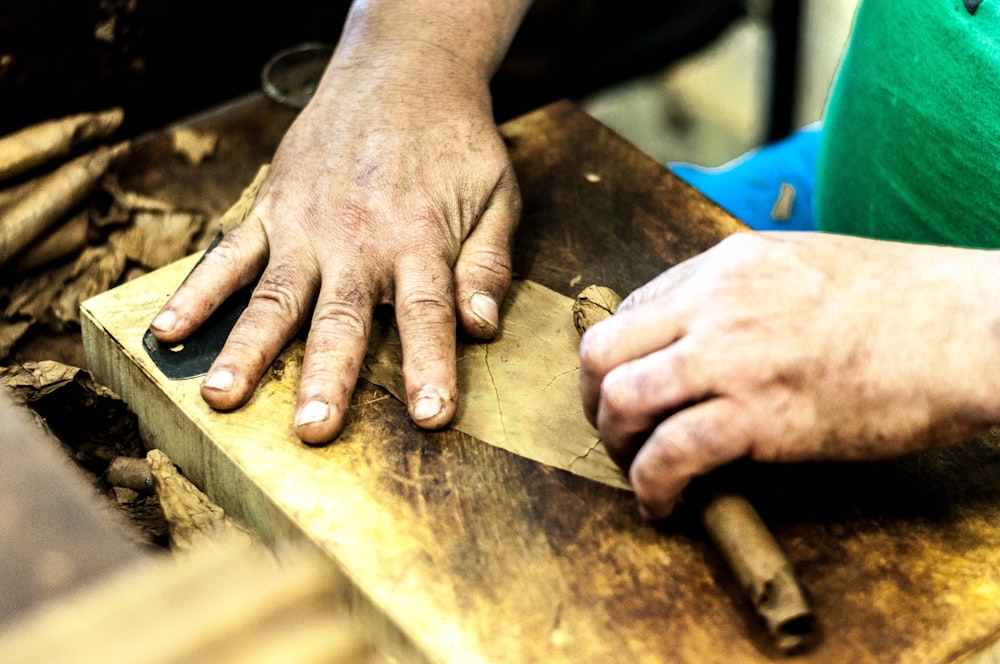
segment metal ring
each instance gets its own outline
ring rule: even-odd
[[[301,109],[308,103],[315,91],[334,50],[334,45],[321,42],[306,42],[278,52],[267,61],[261,72],[261,84],[263,92],[270,98],[282,104]]]

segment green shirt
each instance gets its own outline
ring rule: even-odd
[[[818,230],[877,238],[972,247],[1000,248],[1000,0],[982,0],[971,14],[972,0],[862,0],[826,111],[815,182],[814,206]]]

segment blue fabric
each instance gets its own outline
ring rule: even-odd
[[[755,230],[791,230],[806,231],[815,229],[812,202],[812,194],[821,126],[813,123],[785,139],[752,151],[722,166],[710,168],[681,163],[668,164],[674,173]]]

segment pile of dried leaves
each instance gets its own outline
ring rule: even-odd
[[[204,217],[196,213],[174,210],[165,204],[121,189],[113,175],[105,178],[101,189],[92,196],[84,212],[88,225],[87,241],[69,259],[21,274],[7,276],[0,285],[0,304],[3,308],[3,322],[0,328],[0,358],[8,358],[21,340],[33,335],[75,332],[79,330],[79,306],[83,301],[112,287],[170,263],[191,253],[195,245],[204,246],[202,236],[209,225]]]
[[[110,158],[98,159],[94,155],[105,154],[109,147],[82,144],[91,150],[68,162],[31,160],[29,170],[4,170],[4,162],[25,161],[18,150],[3,148],[12,136],[0,138],[0,215],[6,228],[25,220],[9,238],[0,238],[0,249],[18,249],[6,261],[0,261],[0,309],[4,313],[0,325],[0,364],[19,359],[60,359],[82,365],[82,353],[72,357],[73,348],[57,351],[56,357],[43,357],[32,349],[36,339],[47,341],[79,331],[79,303],[116,285],[176,260],[207,244],[217,227],[201,211],[177,210],[171,205],[121,187],[115,174],[116,165],[127,162],[129,143],[117,144]],[[76,179],[72,187],[53,187],[50,182],[67,180],[66,168],[76,163],[75,169],[88,170],[88,177]],[[22,130],[15,146],[25,142],[25,135],[52,123]],[[211,145],[198,145],[200,158],[204,158]],[[78,115],[54,123],[79,123]],[[82,142],[77,138],[67,150],[71,151]],[[52,130],[47,128],[43,137],[48,141]],[[46,147],[33,143],[36,152]],[[98,136],[109,133],[106,127]]]
[[[116,395],[96,383],[87,371],[53,361],[41,361],[0,368],[0,389],[10,393],[14,400],[30,408],[37,416],[40,425],[50,430],[60,442],[67,454],[101,493],[105,494],[119,506],[135,526],[135,536],[142,544],[166,547],[168,530],[148,467],[142,468],[146,453],[139,432],[136,417]]]
[[[115,170],[127,162],[131,144],[123,141],[112,147],[100,144],[114,134],[122,119],[118,108],[99,113],[83,114],[41,123],[0,139],[0,267],[0,387],[35,412],[90,480],[128,514],[141,540],[158,546],[167,544],[167,529],[135,418],[122,401],[95,381],[87,371],[80,332],[80,303],[91,297],[178,259],[206,246],[219,227],[202,212],[175,209],[172,205],[121,187]],[[193,137],[199,140],[189,158],[205,159],[214,148],[214,137]],[[192,142],[181,140],[175,149],[183,152]]]

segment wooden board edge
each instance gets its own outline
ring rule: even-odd
[[[98,321],[87,300],[81,306],[81,332],[89,369],[97,382],[115,392],[137,416],[141,435],[147,448],[163,450],[184,474],[227,512],[278,553],[285,546],[307,547],[327,559],[336,574],[343,578],[347,594],[344,600],[354,618],[369,626],[381,650],[399,661],[420,664],[432,662],[425,648],[419,647],[419,635],[408,634],[333,561],[322,547],[299,529],[292,518],[263,491],[245,487],[253,481],[239,469],[238,464],[210,441],[205,433],[181,416],[182,412],[171,406],[169,397],[157,388],[152,379],[133,363],[133,371],[122,365],[129,360],[126,348]],[[175,420],[163,429],[177,432],[173,437],[158,436],[148,425],[150,417],[165,417]],[[223,473],[236,481],[222,488]],[[210,472],[211,468],[226,468],[226,473]]]

